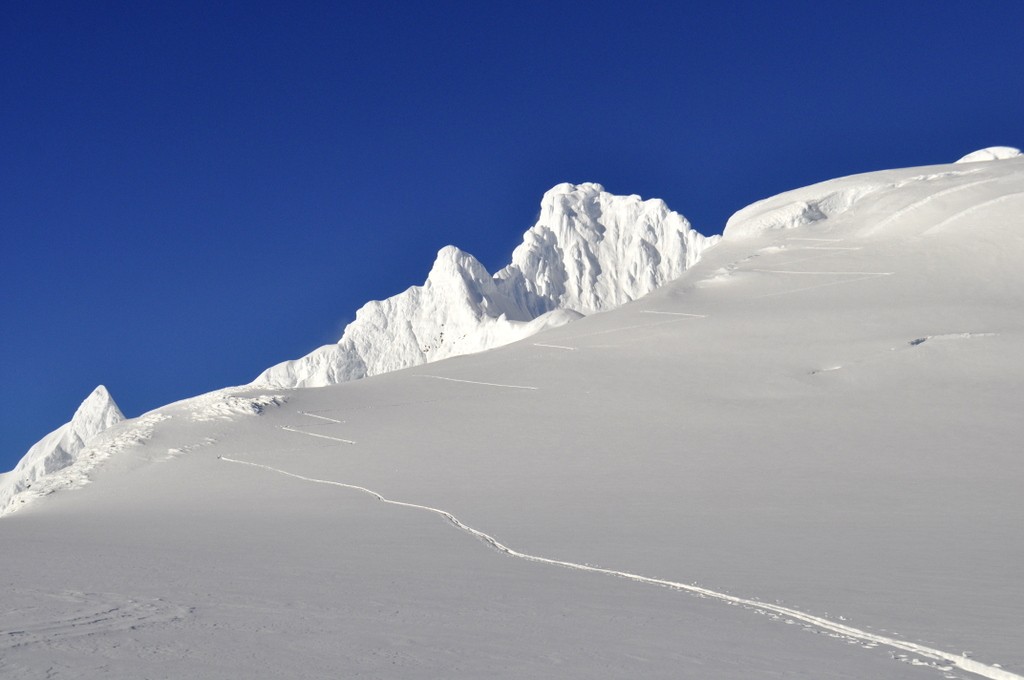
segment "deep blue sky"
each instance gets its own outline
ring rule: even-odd
[[[719,231],[730,214],[751,201],[794,187],[853,172],[949,161],[984,145],[1024,145],[1024,2],[702,3],[495,3],[84,3],[8,2],[0,15],[0,306],[3,389],[0,393],[0,469],[9,469],[33,442],[68,419],[94,385],[105,383],[128,416],[217,387],[248,382],[267,366],[335,340],[360,304],[422,282],[438,249],[451,242],[476,255],[492,270],[502,265],[536,216],[541,193],[558,182],[598,181],[612,192],[663,198],[706,233]]]

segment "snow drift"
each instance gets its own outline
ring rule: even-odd
[[[1018,148],[1003,146],[994,146],[975,151],[966,155],[957,161],[957,163],[963,163],[980,162],[996,160],[1004,160],[1021,156],[1022,152]]]

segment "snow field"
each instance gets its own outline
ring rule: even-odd
[[[2,552],[0,566],[12,585],[0,597],[0,672],[6,677],[136,677],[165,674],[199,677],[595,677],[1020,678],[1024,672],[1024,551],[1018,414],[1024,410],[1023,215],[1017,208],[1024,163],[1010,160],[888,171],[827,182],[763,201],[737,214],[722,240],[676,280],[632,304],[553,327],[507,347],[322,389],[235,389],[159,408],[141,436],[88,472],[93,484],[48,498],[0,521],[0,545],[26,547]]]
[[[791,608],[725,594],[695,585],[655,578],[609,569],[522,553],[506,546],[492,536],[466,524],[447,511],[429,506],[389,499],[367,488],[335,481],[307,477],[269,466],[221,456],[224,462],[250,466],[304,481],[358,491],[367,494],[388,505],[425,511],[439,515],[456,527],[480,540],[499,552],[518,559],[576,570],[614,576],[641,583],[668,587],[735,605],[739,605],[762,614],[768,613],[785,618],[786,623],[800,622],[853,642],[867,643],[869,647],[882,646],[911,653],[929,660],[929,663],[913,657],[908,662],[947,671],[955,667],[976,675],[994,680],[1021,680],[1024,676],[973,660],[964,655],[947,652],[904,640],[865,631],[822,617],[810,615]]]

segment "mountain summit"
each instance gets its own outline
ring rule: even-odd
[[[425,283],[382,301],[371,301],[361,308],[337,344],[323,346],[303,358],[278,364],[261,374],[253,384],[280,387],[324,386],[504,345],[587,314],[608,310],[643,296],[684,273],[718,237],[706,237],[695,231],[683,216],[670,210],[662,200],[610,194],[596,183],[560,184],[543,194],[538,222],[524,234],[523,241],[513,252],[510,264],[492,276],[476,258],[450,245],[439,252]]]
[[[13,471],[0,476],[0,516],[19,500],[16,496],[29,489],[39,480],[72,465],[86,448],[91,438],[126,419],[104,385],[96,387],[77,409],[71,420],[46,436],[30,448]]]

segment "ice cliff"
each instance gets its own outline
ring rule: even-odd
[[[547,326],[562,324],[580,316],[613,308],[640,297],[684,273],[718,237],[705,237],[694,230],[683,216],[670,210],[662,200],[610,194],[594,182],[576,185],[565,183],[556,186],[543,195],[539,219],[524,235],[523,242],[514,250],[510,264],[492,276],[475,257],[449,245],[440,251],[425,283],[382,301],[371,301],[361,308],[337,344],[323,346],[303,358],[278,364],[261,374],[253,384],[280,387],[321,386],[351,380],[502,345],[524,338]]]

